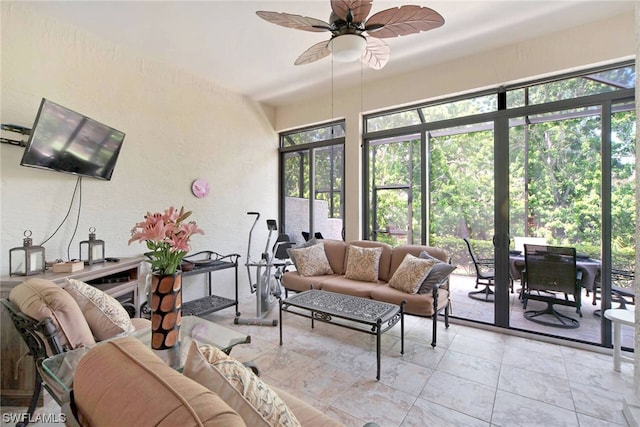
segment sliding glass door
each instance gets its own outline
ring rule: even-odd
[[[611,326],[601,313],[609,307],[632,307],[635,300],[631,297],[635,255],[635,208],[637,193],[635,185],[635,154],[636,115],[634,103],[635,68],[632,62],[488,91],[370,115],[364,118],[364,238],[386,241],[393,245],[409,242],[428,244],[446,249],[457,267],[450,280],[454,317],[551,336],[610,346]],[[545,302],[531,302],[525,309],[521,297],[524,244],[533,243],[575,248],[580,275],[580,313],[573,307],[556,307],[581,322],[577,329],[538,325],[524,317],[524,311],[543,309]],[[476,258],[491,261],[492,284],[484,295],[478,293],[485,285],[476,286],[476,270],[464,238],[468,240]],[[626,337],[626,345],[631,347],[631,337]]]

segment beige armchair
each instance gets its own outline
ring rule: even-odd
[[[11,289],[8,299],[0,300],[10,316],[15,327],[26,344],[34,362],[34,389],[25,420],[16,424],[22,426],[26,425],[34,412],[42,389],[42,361],[47,357],[80,347],[93,345],[97,342],[117,336],[127,335],[139,329],[149,327],[150,323],[147,319],[130,318],[131,311],[127,311],[117,300],[92,286],[76,280],[67,280],[63,288],[46,279],[31,278]],[[47,390],[56,401],[60,404],[63,392],[52,384],[43,384]]]

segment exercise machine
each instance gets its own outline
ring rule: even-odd
[[[284,270],[289,263],[286,259],[280,259],[286,251],[286,245],[292,246],[288,239],[280,235],[273,248],[270,248],[271,240],[274,232],[278,230],[277,223],[275,219],[267,219],[268,236],[265,247],[259,260],[252,259],[251,254],[252,233],[260,217],[260,212],[246,212],[251,216],[255,216],[254,222],[250,230],[247,248],[247,260],[246,265],[251,293],[256,293],[256,317],[252,319],[244,319],[237,316],[234,320],[234,324],[244,324],[264,326],[277,326],[278,319],[270,320],[264,318],[275,305],[278,298],[281,294],[281,286],[280,279]],[[255,268],[255,281],[251,270]]]

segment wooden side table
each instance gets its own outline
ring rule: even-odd
[[[613,322],[613,337],[614,353],[613,357],[614,365],[614,371],[619,372],[621,371],[621,361],[634,362],[633,358],[622,355],[621,348],[621,325],[634,327],[634,311],[625,309],[608,309],[604,312],[604,316],[608,319]]]

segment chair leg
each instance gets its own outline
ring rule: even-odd
[[[557,311],[553,308],[553,304],[547,303],[546,309],[537,311],[526,311],[523,316],[528,320],[542,325],[570,329],[578,328],[581,324],[578,320],[565,315]],[[559,322],[548,321],[538,317],[545,315],[551,315]]]
[[[38,370],[34,365],[34,374],[35,378],[34,383],[34,389],[29,406],[27,411],[26,416],[22,421],[16,424],[16,427],[24,427],[28,425],[30,420],[32,419],[42,390],[42,379]]]

